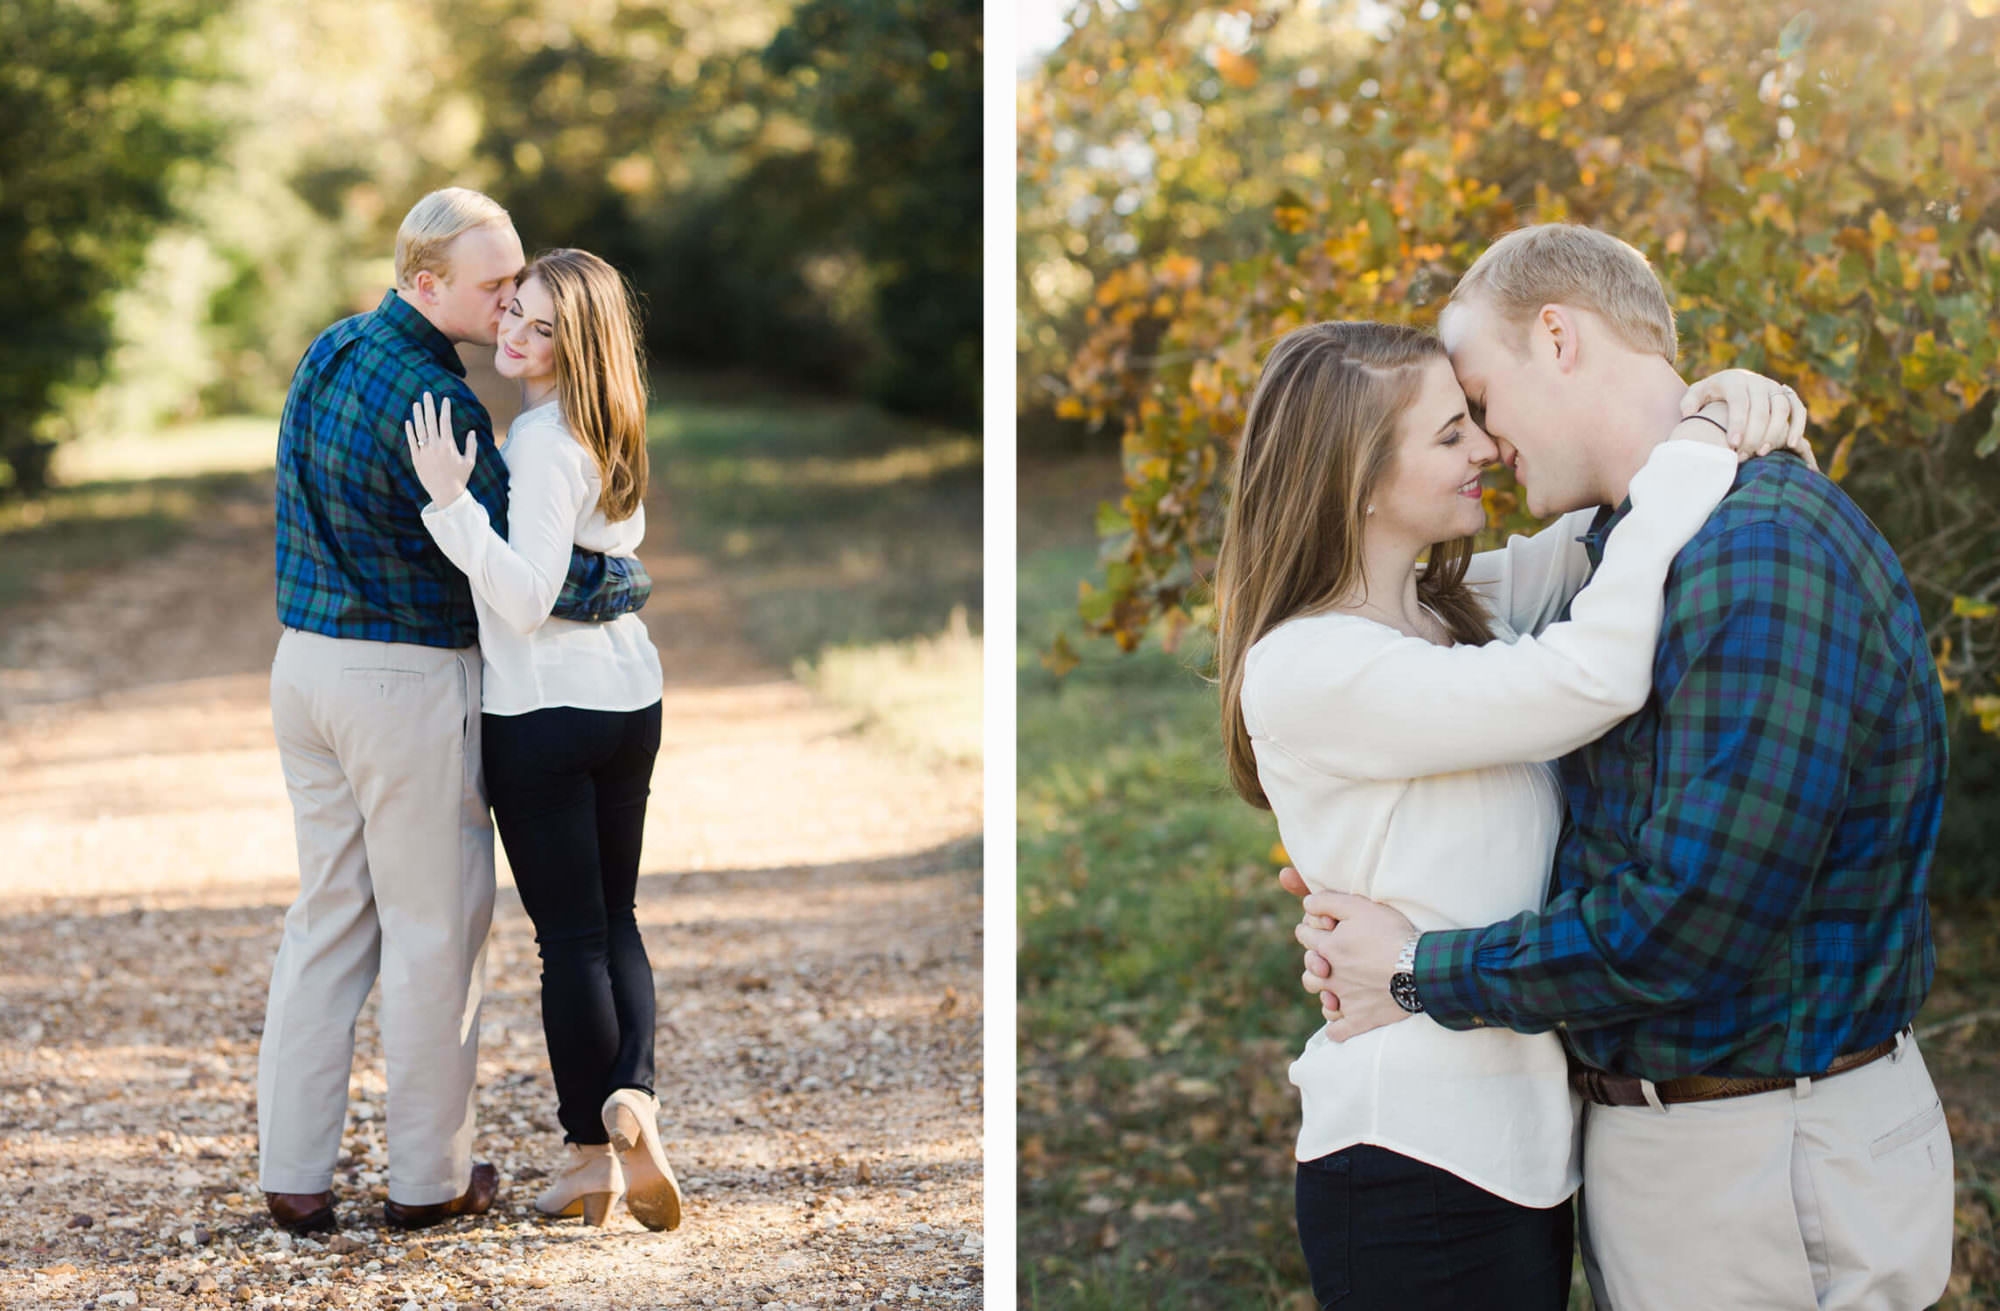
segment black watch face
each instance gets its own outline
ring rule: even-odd
[[[1393,1000],[1404,1010],[1411,1013],[1421,1013],[1423,1009],[1422,1003],[1417,997],[1415,981],[1411,973],[1395,973],[1390,982],[1390,992]]]

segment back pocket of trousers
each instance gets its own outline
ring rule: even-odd
[[[350,695],[363,695],[382,700],[393,700],[417,692],[425,681],[422,672],[387,668],[348,668],[341,671],[344,690]]]

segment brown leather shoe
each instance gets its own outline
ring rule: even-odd
[[[327,1191],[315,1194],[264,1193],[268,1209],[274,1224],[296,1234],[335,1229],[334,1193]]]
[[[473,1167],[468,1188],[458,1197],[447,1202],[424,1205],[404,1205],[390,1199],[384,1202],[384,1215],[387,1222],[404,1230],[433,1226],[456,1216],[479,1215],[490,1209],[498,1195],[498,1177],[496,1167],[489,1163],[477,1163]]]

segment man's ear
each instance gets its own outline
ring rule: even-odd
[[[438,299],[440,281],[432,270],[420,270],[413,277],[411,287],[426,304],[435,305]]]
[[[1535,322],[1534,343],[1538,353],[1546,353],[1560,373],[1572,373],[1578,368],[1580,342],[1577,317],[1565,306],[1552,303],[1540,307]]]

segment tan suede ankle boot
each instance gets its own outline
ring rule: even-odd
[[[682,1194],[661,1145],[657,1128],[658,1103],[654,1098],[633,1088],[616,1090],[605,1102],[600,1113],[608,1134],[621,1157],[627,1208],[643,1226],[655,1231],[675,1229],[681,1222]]]
[[[600,1227],[606,1224],[614,1204],[625,1190],[618,1153],[612,1144],[584,1144],[566,1143],[565,1163],[536,1200],[537,1211],[550,1216],[582,1216],[588,1226]]]

